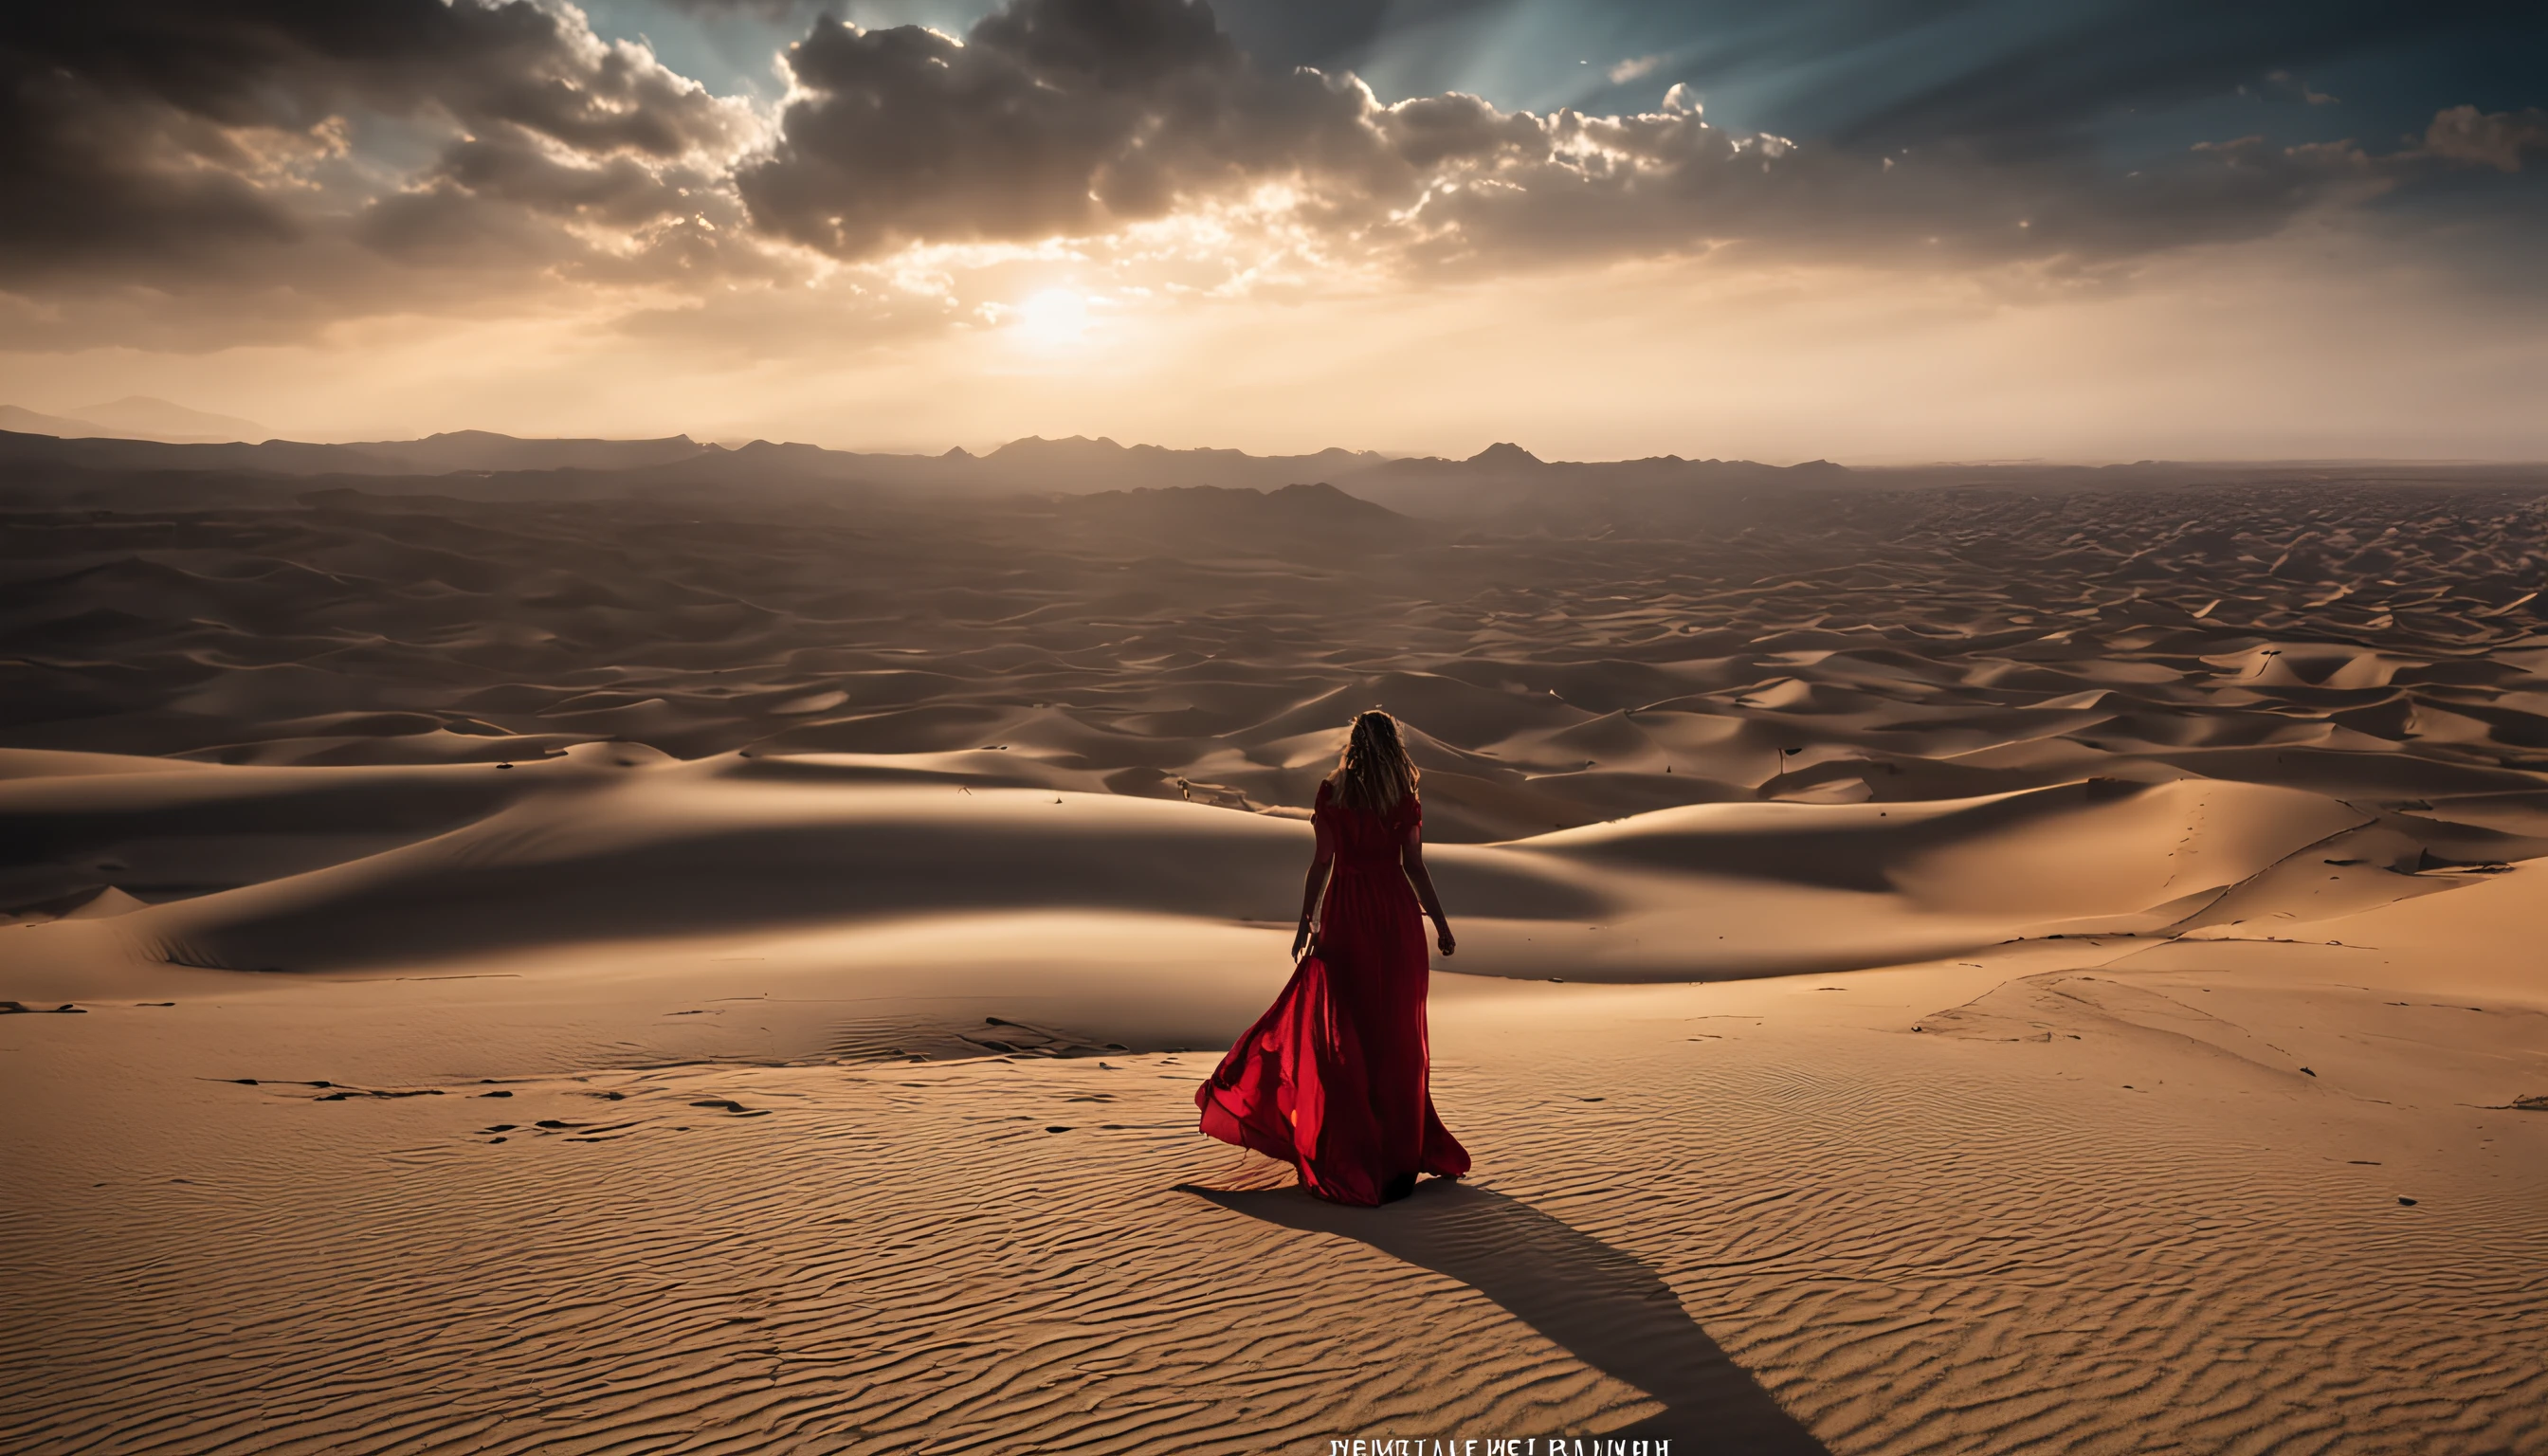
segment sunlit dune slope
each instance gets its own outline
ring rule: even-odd
[[[117,931],[146,957],[218,969],[333,971],[603,940],[719,936],[911,919],[1059,910],[1277,926],[1290,923],[1311,834],[1299,820],[1181,801],[973,782],[938,764],[887,776],[874,762],[724,757],[687,764],[597,745],[543,764],[353,769],[216,768],[166,773],[26,776],[0,782],[0,811],[23,831],[6,874],[22,899],[51,893],[30,916],[96,911],[81,882],[105,874],[166,903],[147,907],[119,885]],[[1586,979],[1704,979],[1901,962],[2030,936],[2158,932],[2267,915],[2285,902],[2370,904],[2435,889],[2407,823],[2300,789],[2197,779],[2142,783],[2104,778],[1975,798],[1905,804],[1700,804],[1492,845],[1435,845],[1428,857],[1463,925],[1462,971]]]

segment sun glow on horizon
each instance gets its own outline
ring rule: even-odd
[[[1093,319],[1088,296],[1067,288],[1050,288],[1029,296],[1010,311],[1004,325],[1020,343],[1039,350],[1051,351],[1079,348],[1088,342]]]

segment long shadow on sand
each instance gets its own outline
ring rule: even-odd
[[[1667,1407],[1663,1412],[1606,1435],[1667,1436],[1700,1451],[1760,1453],[1764,1456],[1829,1456],[1828,1449],[1791,1416],[1691,1319],[1660,1276],[1642,1262],[1509,1197],[1465,1184],[1428,1179],[1410,1198],[1385,1208],[1363,1209],[1325,1203],[1296,1189],[1232,1192],[1190,1187],[1186,1190],[1227,1208],[1280,1227],[1353,1237],[1401,1261],[1439,1273],[1471,1286],[1592,1367],[1644,1392]]]

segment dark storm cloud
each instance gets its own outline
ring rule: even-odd
[[[865,31],[824,20],[787,56],[801,94],[782,113],[775,149],[741,172],[741,192],[760,226],[845,258],[866,257],[907,243],[1091,234],[1273,182],[1297,191],[1305,223],[1372,257],[1486,267],[1771,242],[1816,256],[1877,261],[2113,256],[2269,232],[2312,204],[2382,183],[2385,166],[2351,145],[2274,146],[2254,137],[2186,151],[2127,172],[2061,148],[2028,156],[1962,141],[1875,155],[1822,142],[1738,135],[1710,125],[1678,97],[1661,111],[1629,116],[1514,112],[1460,93],[1382,105],[1357,83],[1300,68],[1275,75],[1244,58],[1203,6],[1179,0],[1014,0],[957,40],[917,28]]]
[[[1182,0],[1020,0],[978,22],[961,42],[916,26],[866,32],[826,19],[786,54],[802,96],[785,107],[775,153],[742,170],[741,191],[761,226],[838,255],[862,256],[906,240],[1029,239],[1162,216],[1182,197],[1297,174],[1350,173],[1381,159],[1361,90],[1306,70],[1268,75],[1249,63],[1202,4]]]
[[[2084,122],[2124,104],[2249,83],[2295,115],[2341,111],[2313,63],[2470,22],[2471,7],[2437,0],[2419,32],[2399,6],[2333,0],[2313,10],[2108,3],[2011,9],[2012,0],[1815,0],[1793,8],[1699,5],[1647,20],[1717,19],[1699,41],[1580,68],[1595,89],[1613,72],[1658,95],[1672,77],[1771,66],[1820,74],[1831,125],[1793,140],[1702,117],[1686,84],[1657,106],[1515,109],[1450,90],[1384,104],[1351,72],[1294,64],[1309,46],[1377,54],[1400,25],[1486,24],[1470,0],[1410,0],[1387,13],[1324,0],[1292,11],[1239,0],[1243,33],[1279,43],[1262,61],[1197,0],[1007,0],[956,39],[912,25],[870,30],[815,18],[783,55],[794,86],[774,116],[708,93],[636,42],[597,39],[579,11],[549,0],[100,0],[0,10],[0,313],[21,340],[274,337],[362,312],[486,309],[564,284],[651,284],[695,294],[711,284],[804,275],[806,247],[857,264],[912,244],[1099,237],[1185,210],[1216,210],[1328,265],[1383,275],[1717,251],[1913,268],[2068,259],[2090,265],[2273,232],[2299,216],[2445,174],[2463,191],[2522,170],[2548,137],[2540,112],[2434,101],[2412,120],[2416,137],[2382,151],[2332,139],[2291,145],[2224,128],[2115,161]],[[682,0],[695,10],[804,17],[777,0]]]
[[[212,274],[273,272],[279,255],[317,284],[359,264],[340,244],[401,241],[420,199],[629,225],[682,214],[682,185],[709,176],[746,136],[750,118],[660,65],[640,46],[603,45],[567,16],[531,4],[429,0],[249,0],[200,5],[177,0],[89,0],[76,4],[11,6],[0,26],[0,189],[10,220],[0,226],[0,285],[95,280],[177,288]],[[518,218],[479,220],[477,231],[517,229]],[[551,258],[575,250],[554,238]]]

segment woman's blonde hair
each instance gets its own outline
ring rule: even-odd
[[[1419,774],[1406,751],[1398,722],[1387,712],[1375,709],[1355,716],[1337,767],[1329,778],[1342,802],[1378,814],[1388,813],[1406,799],[1415,797]]]

